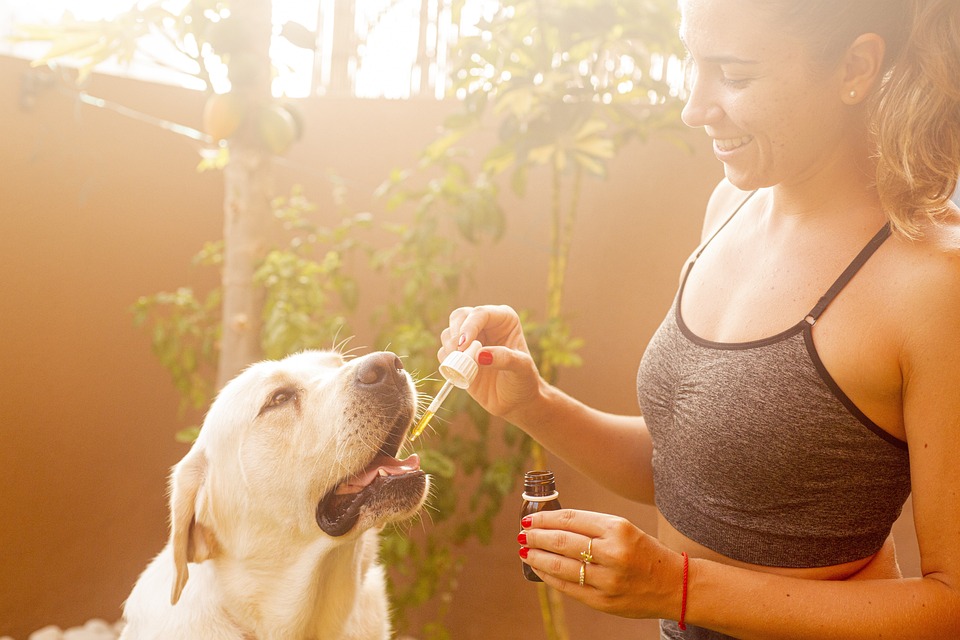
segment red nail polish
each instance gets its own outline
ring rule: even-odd
[[[532,518],[530,516],[526,516],[521,519],[521,524],[524,528],[528,528],[531,526],[532,522]]]
[[[527,536],[526,532],[523,531],[518,534],[517,539],[518,543],[522,545],[526,545],[527,543]]]
[[[524,559],[528,558],[529,548],[527,547],[520,547],[519,552],[520,557]]]
[[[493,358],[492,353],[486,351],[479,352],[477,360],[480,365],[488,365],[492,364]]]

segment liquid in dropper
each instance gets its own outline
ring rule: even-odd
[[[414,428],[411,432],[409,437],[410,441],[414,440],[421,434],[435,414],[430,411],[426,411]]]
[[[443,385],[409,435],[410,442],[415,440],[423,431],[435,415],[440,406],[454,386],[464,389],[469,387],[476,375],[478,367],[474,359],[481,346],[480,342],[474,341],[465,351],[461,352],[456,351],[449,354],[439,368],[440,372],[446,380]]]
[[[421,418],[410,434],[409,439],[413,442],[422,432],[436,413],[443,401],[449,393],[453,386],[453,382],[447,380],[434,398]]]

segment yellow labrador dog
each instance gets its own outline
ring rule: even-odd
[[[171,530],[169,542],[141,575],[124,606],[125,629],[121,639],[206,640],[383,640],[391,636],[384,573],[378,562],[378,532],[385,523],[413,517],[426,498],[429,482],[415,454],[401,461],[396,457],[415,415],[416,388],[396,355],[382,351],[347,361],[339,353],[312,351],[253,365],[224,387],[210,408],[196,442],[171,473]]]

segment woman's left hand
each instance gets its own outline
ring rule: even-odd
[[[600,611],[633,618],[676,618],[680,612],[683,578],[683,557],[671,551],[624,518],[580,510],[562,509],[533,514],[522,521],[523,529],[517,538],[521,545],[520,556],[549,586]]]

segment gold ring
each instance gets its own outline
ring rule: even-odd
[[[579,586],[584,586],[585,577],[585,573],[586,563],[582,563],[580,568],[579,575]]]
[[[580,556],[584,564],[589,564],[593,561],[592,550],[592,544],[593,538],[589,538],[587,550],[580,553]]]

